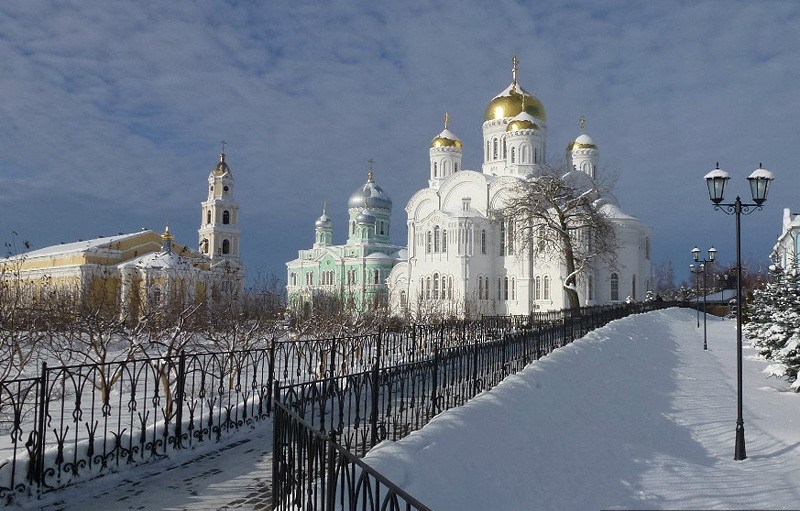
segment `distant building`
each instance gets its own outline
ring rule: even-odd
[[[289,307],[295,310],[311,310],[316,300],[333,298],[357,311],[365,311],[387,303],[388,291],[386,280],[393,266],[406,257],[404,247],[390,244],[390,232],[392,201],[374,179],[372,168],[370,168],[367,181],[349,197],[348,204],[347,242],[340,245],[333,244],[333,222],[327,215],[326,207],[315,223],[315,241],[312,248],[300,250],[297,258],[286,263],[288,272],[287,289]]]
[[[787,268],[793,265],[798,265],[798,255],[800,255],[800,240],[798,235],[800,234],[800,214],[793,214],[789,208],[783,209],[782,227],[782,231],[772,251],[771,258],[775,264],[779,264],[782,268]]]
[[[232,198],[234,180],[222,152],[218,163],[208,175],[209,191],[207,200],[202,203],[202,218],[199,232],[200,252],[175,243],[168,226],[162,235],[149,230],[51,246],[0,260],[0,270],[6,290],[11,285],[27,299],[48,299],[54,292],[94,306],[109,305],[128,312],[142,307],[168,303],[206,303],[225,296],[234,297],[242,290],[243,274],[239,253],[238,205]]]
[[[433,138],[429,150],[430,160],[428,186],[415,193],[407,203],[408,259],[394,266],[388,281],[392,311],[398,314],[432,312],[446,315],[471,316],[486,314],[527,314],[533,311],[561,309],[569,306],[562,283],[566,277],[566,269],[558,256],[532,245],[521,251],[512,223],[494,218],[513,187],[523,179],[534,179],[545,167],[547,121],[543,104],[518,84],[515,57],[511,84],[488,102],[484,115],[481,171],[462,168],[462,142],[452,131],[446,117],[444,130]],[[596,205],[613,224],[618,246],[614,268],[600,262],[579,274],[577,290],[581,304],[600,304],[643,299],[650,288],[650,227],[622,211],[614,197],[608,194],[597,198]],[[565,157],[571,171],[564,177],[591,187],[599,157],[599,149],[591,137],[583,132],[567,146]]]

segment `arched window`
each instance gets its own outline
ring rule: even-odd
[[[437,162],[434,162],[433,165],[433,176],[434,178],[438,177],[438,166]]]
[[[647,260],[650,260],[650,241],[649,237],[645,237],[645,256]]]
[[[587,299],[590,300],[594,300],[593,285],[593,278],[594,277],[590,276],[587,279]]]
[[[612,273],[610,277],[610,299],[613,301],[619,301],[619,278],[617,273]]]
[[[400,303],[402,308],[405,309],[407,306],[407,296],[405,291],[400,291]]]
[[[482,229],[481,234],[481,253],[486,255],[487,251],[486,236],[486,231]]]
[[[478,290],[479,299],[483,298],[484,291],[483,278],[482,276],[478,276],[478,285],[479,283]]]
[[[223,224],[229,224],[230,222],[230,212],[226,210],[224,211],[223,212]]]
[[[502,144],[502,152],[503,150],[502,158],[505,159],[506,157],[506,141],[507,140],[503,139]]]
[[[458,164],[456,161],[454,164],[454,172],[458,172]]]
[[[448,279],[448,298],[451,299],[453,298],[453,278],[451,275]]]
[[[356,232],[356,223],[357,222],[353,221],[351,223],[351,234],[355,234]]]
[[[534,147],[534,163],[537,163],[538,161],[538,148]]]
[[[500,231],[499,255],[504,257],[505,253],[505,240],[506,232],[505,234],[506,225],[504,220],[500,218]]]
[[[514,225],[513,220],[508,219],[507,236],[507,254],[512,255],[514,254]]]
[[[512,278],[511,281],[511,300],[516,300],[516,293],[515,278]]]
[[[427,235],[426,241],[427,239],[426,246],[426,253],[430,254],[432,249],[432,235],[431,231],[427,231]]]
[[[535,279],[534,296],[535,300],[540,300],[541,298],[541,277],[538,275]]]
[[[438,273],[434,273],[433,278],[433,291],[432,295],[433,299],[438,299],[439,297],[439,275]]]
[[[549,276],[544,276],[543,281],[543,299],[545,300],[549,300],[550,298],[550,280]]]
[[[439,226],[435,226],[434,229],[434,245],[433,249],[434,253],[439,253],[440,251],[440,230]]]
[[[206,239],[204,238],[201,245],[202,249],[202,252],[206,254],[208,253],[209,242],[208,239]]]
[[[207,213],[207,219],[206,223],[209,224],[211,224],[212,215],[211,210],[208,210]]]
[[[513,147],[511,148],[511,152],[510,159],[511,163],[515,163],[515,159],[516,155],[515,147]]]
[[[497,298],[498,300],[502,300],[502,278],[500,277],[498,277],[498,282],[497,280],[498,288],[497,286],[498,291]]]
[[[636,275],[634,274],[632,275],[631,292],[631,297],[634,301],[637,299],[636,286],[637,282],[636,281]]]
[[[291,279],[291,284],[292,286],[296,286],[297,284],[297,275],[294,271],[293,273],[292,271],[290,281]]]
[[[495,139],[493,141],[493,159],[497,159],[498,157],[498,141],[499,140]]]
[[[222,241],[222,253],[225,254],[229,254],[230,252],[230,241],[226,239]]]
[[[442,252],[446,253],[447,251],[447,231],[446,229],[442,231]]]
[[[508,300],[509,294],[509,281],[508,277],[504,277],[503,282],[503,298],[504,300]]]
[[[375,269],[374,272],[374,284],[379,284],[380,282],[380,269]]]
[[[430,297],[431,277],[429,275],[427,278],[426,276],[425,296],[426,299],[430,299]]]
[[[155,286],[152,291],[152,299],[153,303],[157,305],[161,302],[161,299],[162,295],[160,287],[156,286]]]
[[[487,139],[486,145],[486,149],[485,160],[489,161],[490,149],[490,143]]]

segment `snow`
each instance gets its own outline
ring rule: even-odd
[[[797,509],[800,498],[800,395],[790,391],[787,382],[763,374],[768,364],[745,342],[744,373],[744,415],[748,460],[733,462],[736,397],[735,322],[708,316],[709,351],[703,351],[702,327],[697,329],[694,310],[669,309],[618,320],[533,364],[461,407],[443,413],[422,429],[398,442],[383,442],[368,454],[365,461],[434,510],[605,509],[635,508],[662,509]],[[271,428],[234,437],[221,452],[196,450],[180,453],[168,459],[47,495],[28,507],[46,509],[263,509],[269,495]]]
[[[744,422],[749,459],[733,462],[736,409],[735,353],[735,322],[709,317],[709,351],[702,350],[702,331],[695,327],[694,311],[672,309],[619,320],[537,362],[462,407],[441,414],[421,430],[396,443],[384,442],[368,454],[365,461],[436,511],[451,510],[669,508],[677,509],[762,508],[797,508],[800,497],[800,431],[800,396],[789,391],[786,382],[766,378],[761,372],[767,364],[750,349],[745,350]]]
[[[55,245],[28,252],[16,257],[17,258],[25,257],[27,259],[42,257],[46,257],[98,249],[107,245],[141,235],[144,231],[139,231],[133,233],[104,237],[64,244]],[[13,256],[10,260],[15,259]]]

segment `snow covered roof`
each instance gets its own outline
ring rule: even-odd
[[[70,243],[54,245],[15,256],[9,259],[14,259],[23,258],[28,259],[43,257],[49,257],[73,253],[94,252],[104,249],[113,249],[112,244],[131,239],[146,233],[154,234],[153,231],[147,230],[137,231],[137,232],[106,237],[102,237]]]
[[[118,265],[119,268],[139,268],[162,269],[189,270],[193,267],[191,260],[174,252],[162,252],[150,253]]]

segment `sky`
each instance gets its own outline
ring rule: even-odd
[[[20,0],[0,3],[0,242],[21,253],[27,240],[32,248],[148,228],[161,232],[167,223],[179,243],[195,247],[208,176],[225,139],[227,160],[236,181],[234,195],[240,205],[241,253],[248,279],[272,273],[285,280],[287,262],[313,243],[314,223],[327,200],[336,244],[346,239],[347,199],[365,180],[372,158],[376,182],[393,198],[392,240],[406,245],[406,203],[413,193],[427,185],[430,141],[443,129],[443,113],[450,113],[450,129],[463,141],[463,168],[480,170],[483,109],[511,80],[511,56],[519,55],[519,83],[542,102],[547,113],[548,161],[562,160],[566,145],[580,133],[578,117],[586,115],[586,131],[600,148],[600,171],[618,176],[614,192],[624,210],[651,226],[654,267],[670,260],[680,279],[687,279],[691,248],[715,246],[722,263],[735,261],[735,221],[710,205],[703,177],[717,163],[731,174],[730,192],[750,199],[745,179],[761,162],[777,176],[766,206],[742,220],[744,258],[764,265],[780,230],[783,207],[799,210],[800,177],[792,165],[800,115],[796,84],[800,81],[800,3],[791,1],[535,2],[496,1],[380,2],[365,1],[255,2],[228,0],[107,2],[103,0],[68,1]]]

